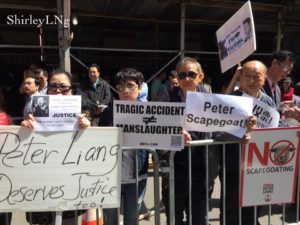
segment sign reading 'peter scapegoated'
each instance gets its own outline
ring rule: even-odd
[[[258,129],[251,133],[251,139],[248,144],[243,146],[242,153],[242,165],[240,202],[240,206],[251,206],[271,204],[281,204],[294,202],[295,196],[299,159],[299,142],[297,133],[300,129],[295,127],[293,128],[280,128]]]
[[[83,130],[72,132],[33,132],[27,128],[15,126],[2,126],[0,129],[0,212],[17,210],[32,211],[59,211],[75,209],[100,208],[102,207],[107,208],[119,207],[120,203],[120,176],[122,132],[120,128],[88,128]]]
[[[79,121],[79,117],[81,114],[81,96],[75,96],[53,95],[45,95],[47,96],[39,95],[34,95],[32,101],[32,113],[34,117],[35,122],[34,131],[71,131],[78,130]]]
[[[253,112],[252,110],[253,115],[256,117],[256,127],[259,128],[274,128],[278,127],[280,116],[280,115],[277,110],[273,108],[261,101],[255,98],[253,98]],[[244,93],[243,96],[248,97],[252,97]]]
[[[151,102],[121,101],[114,101],[114,126],[121,127],[124,135],[123,140],[123,146],[127,147],[151,149],[152,148],[171,150],[178,150],[183,149],[183,139],[181,133],[184,122],[185,108],[185,103]]]
[[[253,53],[256,49],[256,39],[255,34],[254,23],[250,1],[248,1],[216,32],[218,44],[220,60],[222,73],[223,73],[233,66],[240,62]]]
[[[251,98],[239,96],[235,96],[216,94],[211,94],[195,92],[187,92],[186,108],[187,115],[185,128],[189,131],[199,131],[204,132],[221,131],[225,131],[229,133],[238,137],[242,137],[245,133],[247,129],[246,125],[248,117],[252,114],[253,103],[253,99]]]

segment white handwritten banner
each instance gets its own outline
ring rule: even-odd
[[[242,155],[241,194],[240,192],[241,206],[250,206],[272,204],[281,204],[294,202],[295,196],[297,176],[299,161],[299,141],[297,136],[297,132],[300,128],[295,127],[293,128],[279,128],[259,129],[251,133],[251,140],[247,145],[243,146]]]
[[[34,131],[73,131],[78,129],[79,117],[81,113],[81,96],[75,96],[53,95],[47,95],[45,96],[40,95],[33,96],[32,107],[33,115],[35,120],[35,124]]]
[[[219,29],[216,33],[218,44],[220,60],[222,73],[223,73],[233,66],[240,62],[247,57],[253,53],[256,49],[256,41],[254,23],[250,1],[248,1]]]
[[[118,128],[89,128],[74,132],[32,132],[29,128],[14,126],[0,126],[0,212],[17,210],[32,211],[55,211],[104,207],[105,208],[119,207],[120,203],[120,178],[122,131]]]
[[[198,131],[205,132],[220,131],[224,131],[234,135],[238,137],[242,137],[246,131],[246,123],[248,118],[252,113],[253,103],[253,99],[247,97],[226,95],[216,94],[211,94],[195,92],[188,92],[187,95],[186,105],[187,109],[186,108],[187,115],[185,128],[189,131]]]
[[[277,110],[271,107],[263,102],[244,93],[243,96],[253,98],[253,110],[252,112],[255,117],[256,115],[256,127],[259,128],[274,128],[278,127],[279,122],[280,118],[280,115]]]
[[[170,150],[181,150],[184,146],[183,139],[181,133],[184,122],[185,103],[151,102],[123,101],[114,101],[114,126],[123,128],[123,145],[126,147],[140,148],[149,149],[154,148]]]

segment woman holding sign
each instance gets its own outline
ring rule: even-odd
[[[72,95],[71,77],[69,73],[57,71],[51,74],[50,79],[48,86],[48,95]],[[28,221],[34,223],[32,224],[37,224],[50,225],[54,224],[54,213],[50,212],[37,212],[32,214],[31,219],[29,213],[27,213],[26,217]],[[77,224],[77,216],[75,211],[65,211],[62,215],[63,220],[62,221],[62,225]],[[32,114],[30,114],[27,119],[21,122],[21,125],[29,128],[33,129],[35,125],[35,120]],[[85,128],[90,126],[90,121],[82,114],[79,118],[79,128]],[[78,211],[78,215],[84,213],[84,211]]]

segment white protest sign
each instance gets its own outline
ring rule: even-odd
[[[292,100],[295,105],[299,108],[300,108],[300,97],[295,95],[293,95],[293,99]]]
[[[32,107],[33,115],[35,120],[35,124],[34,131],[73,131],[78,129],[79,119],[80,114],[81,116],[81,96],[75,96],[53,95],[45,95],[47,96],[39,95],[34,95],[32,102]]]
[[[223,73],[233,66],[240,62],[247,57],[253,53],[256,49],[256,41],[254,23],[250,1],[248,1],[216,32],[217,39],[222,73]]]
[[[256,127],[259,128],[274,128],[278,127],[279,122],[280,118],[280,115],[277,110],[273,108],[261,101],[257,99],[252,97],[253,98],[253,109],[252,113],[255,117],[256,115]],[[243,93],[243,96],[247,97],[251,97],[252,96],[246,95],[248,94]]]
[[[198,131],[205,132],[220,131],[224,131],[234,135],[238,137],[242,137],[245,133],[247,129],[246,124],[248,118],[252,113],[253,103],[253,99],[247,97],[226,95],[216,94],[211,94],[195,92],[188,92],[186,102],[186,115],[187,115],[185,128],[189,131]]]
[[[72,132],[33,132],[29,128],[14,126],[0,126],[0,212],[17,210],[32,211],[59,211],[75,209],[97,208],[101,207],[106,208],[120,207],[120,189],[121,155],[122,131],[118,128],[88,128],[83,130]]]
[[[181,133],[185,118],[185,103],[151,102],[125,101],[114,101],[114,126],[123,128],[123,146],[136,148],[153,149],[153,148],[169,150],[180,150],[184,148],[184,142]]]
[[[250,206],[272,204],[281,204],[294,202],[296,187],[297,176],[299,160],[299,150],[297,132],[299,128],[296,127],[292,128],[258,129],[251,133],[251,139],[249,143],[243,146],[242,155],[241,194],[240,192],[241,206]]]

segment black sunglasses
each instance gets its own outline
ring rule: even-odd
[[[49,84],[48,86],[48,90],[55,91],[58,89],[62,92],[66,92],[70,91],[71,87],[72,86],[64,85],[57,85]]]
[[[188,77],[193,80],[197,77],[198,73],[192,72],[194,71],[189,71],[188,73],[182,72],[178,73],[178,78],[181,80],[187,79],[185,78]]]

